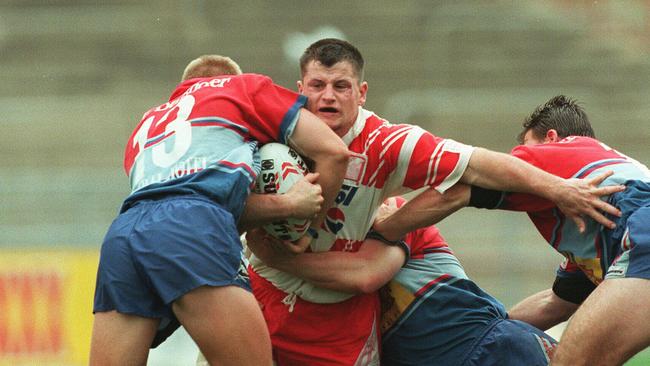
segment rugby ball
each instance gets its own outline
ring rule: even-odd
[[[261,170],[255,182],[255,192],[265,194],[284,194],[298,181],[309,172],[307,165],[299,154],[288,146],[278,143],[268,143],[260,148],[259,152],[261,163]],[[288,219],[279,220],[263,226],[264,230],[277,239],[294,241],[302,237],[308,228],[311,222],[307,219],[303,219],[287,218]]]

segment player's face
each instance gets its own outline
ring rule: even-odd
[[[364,105],[366,98],[367,82],[360,82],[354,71],[353,65],[346,61],[339,62],[328,68],[317,61],[311,61],[307,66],[302,80],[298,82],[299,92],[308,97],[308,109],[326,123],[339,136],[345,135],[353,125],[358,115],[358,107]]]

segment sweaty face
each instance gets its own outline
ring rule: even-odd
[[[338,62],[331,67],[327,67],[317,61],[311,61],[307,66],[302,80],[298,82],[299,92],[308,97],[308,109],[326,123],[337,135],[342,136],[346,134],[355,122],[358,112],[358,107],[365,103],[367,88],[367,82],[360,83],[358,78],[355,74],[353,66],[347,61]]]

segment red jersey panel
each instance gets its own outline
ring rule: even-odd
[[[553,203],[535,196],[524,194],[512,193],[506,195],[499,208],[510,210],[526,211],[540,233],[554,248],[564,255],[571,264],[577,266],[595,283],[602,281],[603,277],[617,250],[616,245],[610,239],[611,231],[605,230],[593,220],[587,220],[586,232],[581,234],[573,222],[565,220],[564,216]],[[587,137],[571,136],[556,143],[541,144],[515,147],[512,151],[513,155],[555,175],[565,178],[591,178],[610,170],[616,173],[604,181],[602,185],[623,184],[632,180],[650,181],[650,171],[637,161],[624,155],[595,139]]]
[[[257,144],[275,141],[286,143],[287,137],[293,132],[300,108],[305,104],[306,98],[282,87],[276,85],[266,76],[254,74],[245,74],[208,78],[189,79],[180,84],[172,94],[168,102],[147,111],[129,139],[125,151],[124,168],[131,181],[132,193],[127,202],[162,194],[176,194],[199,193],[222,204],[233,213],[237,214],[259,169],[255,154]]]

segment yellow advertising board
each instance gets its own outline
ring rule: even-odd
[[[92,326],[92,305],[99,251],[80,249],[69,249],[57,250],[2,248],[0,252],[0,366],[31,365],[75,366],[87,364]]]

